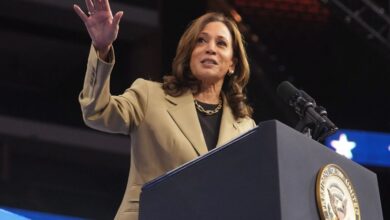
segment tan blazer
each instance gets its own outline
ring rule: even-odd
[[[110,54],[113,62],[107,63],[97,58],[95,50],[91,47],[83,89],[79,98],[85,123],[92,128],[107,132],[130,135],[131,145],[131,161],[129,177],[125,194],[115,219],[138,220],[139,199],[141,187],[147,182],[195,158],[208,152],[195,108],[193,95],[189,92],[179,97],[173,97],[164,93],[161,84],[141,79],[137,79],[130,88],[121,95],[115,96],[110,95],[109,84],[110,75],[115,59],[113,50]],[[217,147],[218,147],[254,127],[255,123],[252,119],[246,118],[235,120],[226,100],[224,100],[222,117]]]

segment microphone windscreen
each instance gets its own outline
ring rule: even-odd
[[[289,82],[287,81],[283,81],[282,84],[281,82],[277,88],[277,94],[287,103],[289,103],[291,99],[295,98],[300,95],[299,92],[300,91]]]

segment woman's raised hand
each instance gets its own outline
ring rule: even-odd
[[[119,23],[123,13],[122,11],[117,12],[113,17],[111,10],[108,0],[85,0],[88,11],[88,15],[85,14],[78,5],[74,5],[73,7],[75,11],[84,23],[91,38],[93,46],[101,53],[106,55],[108,52],[112,44],[116,39],[118,34],[119,28]]]

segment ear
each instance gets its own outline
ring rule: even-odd
[[[235,57],[233,57],[232,60],[232,62],[230,66],[229,67],[229,72],[234,72],[235,70],[236,65],[238,61],[239,60]]]

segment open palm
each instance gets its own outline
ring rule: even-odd
[[[86,3],[88,10],[89,17],[84,13],[78,5],[74,5],[74,9],[75,11],[83,21],[92,40],[94,47],[99,50],[105,50],[110,47],[117,37],[119,29],[119,22],[124,12],[118,12],[113,16],[110,8],[108,0],[97,0],[93,2],[90,0],[86,0]]]

